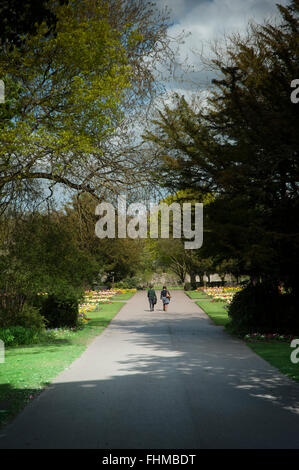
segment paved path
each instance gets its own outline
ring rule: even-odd
[[[164,314],[158,301],[158,311],[153,313],[148,310],[145,293],[139,292],[125,305],[102,335],[96,338],[85,352],[66,370],[58,376],[51,386],[25,408],[12,424],[0,432],[0,448],[52,448],[149,449],[266,448],[299,448],[299,387],[257,356],[242,342],[232,338],[220,327],[214,326],[207,316],[182,291],[172,291],[173,296],[168,312]]]

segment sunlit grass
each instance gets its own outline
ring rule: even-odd
[[[293,350],[288,342],[247,342],[246,344],[256,353],[271,364],[281,371],[282,373],[296,381],[299,382],[299,364],[292,364],[290,357],[291,353]]]
[[[185,291],[186,294],[189,298],[194,299],[209,299],[208,295],[201,291]]]
[[[210,300],[200,300],[202,301],[197,301],[196,304],[200,306],[200,307],[212,320],[216,325],[224,326],[230,322],[230,318],[229,318],[227,310],[225,307],[227,304],[224,302],[213,302]]]
[[[117,294],[110,298],[110,300],[128,300],[136,293],[126,292],[128,293]]]
[[[0,425],[8,422],[17,413],[63,370],[81,355],[93,338],[101,333],[111,320],[125,303],[123,302],[116,302],[109,304],[104,304],[100,308],[88,313],[88,317],[91,319],[82,330],[73,331],[65,329],[57,332],[57,338],[46,344],[40,344],[7,348],[5,352],[5,362],[0,365]]]
[[[272,342],[246,342],[247,345],[256,353],[287,376],[296,381],[299,382],[299,364],[293,364],[290,359],[290,357],[292,350],[290,347],[289,343],[283,342]],[[214,302],[204,300],[196,302],[210,317],[216,325],[227,325],[230,321],[227,310],[224,308],[226,304],[225,302]]]

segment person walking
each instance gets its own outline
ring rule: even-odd
[[[166,287],[167,286],[163,286],[163,288],[161,292],[160,298],[162,299],[163,305],[163,311],[167,311],[168,305],[170,302],[171,295],[170,294]]]
[[[150,307],[150,311],[154,311],[154,306],[157,302],[157,299],[155,290],[154,290],[152,285],[150,285],[149,288],[147,295],[148,297]]]

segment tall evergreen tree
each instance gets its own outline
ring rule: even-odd
[[[193,188],[211,192],[216,196],[215,201],[206,209],[206,228],[210,229],[203,249],[222,258],[239,260],[242,270],[253,276],[282,283],[296,291],[296,260],[299,254],[298,225],[298,106],[291,101],[291,82],[299,76],[298,61],[298,23],[299,1],[295,0],[288,7],[278,6],[282,21],[277,24],[251,25],[247,37],[236,35],[230,38],[224,51],[218,50],[212,64],[222,75],[221,79],[214,80],[213,92],[208,101],[208,106],[197,111],[182,97],[177,96],[175,107],[166,106],[154,123],[156,127],[154,131],[147,133],[146,138],[154,143],[160,154],[166,185],[173,189]]]

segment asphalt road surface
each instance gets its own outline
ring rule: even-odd
[[[181,291],[172,291],[172,297],[168,312],[163,312],[160,300],[155,311],[150,313],[145,292],[138,292],[120,311],[102,335],[98,336],[78,359],[55,379],[51,385],[27,406],[10,425],[0,431],[0,448],[97,449],[188,449],[239,448],[264,449],[299,448],[299,386],[252,352],[243,342],[233,338],[221,327],[215,326],[196,304]]]

